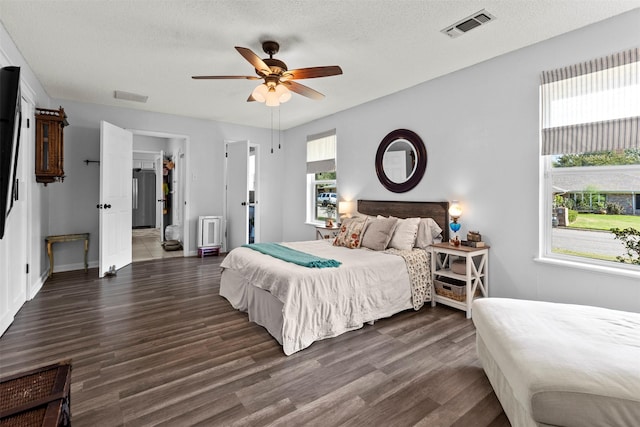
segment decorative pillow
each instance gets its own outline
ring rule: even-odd
[[[387,247],[395,248],[401,250],[410,250],[413,248],[416,238],[420,218],[409,218],[405,219],[398,219],[397,224],[392,237]]]
[[[367,221],[367,218],[346,218],[341,225],[340,230],[333,243],[334,246],[342,246],[353,249],[354,248],[359,248],[361,244],[361,235]]]
[[[438,224],[431,218],[421,218],[418,229],[416,240],[415,247],[423,249],[427,248],[428,246],[441,239],[442,230]]]
[[[361,238],[361,246],[378,251],[385,250],[392,236],[394,230],[397,224],[397,220],[394,218],[375,218],[371,220],[368,220]]]

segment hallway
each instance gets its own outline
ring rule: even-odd
[[[132,261],[134,262],[165,258],[183,257],[183,249],[173,251],[167,251],[162,247],[160,237],[160,230],[156,228],[132,229]]]

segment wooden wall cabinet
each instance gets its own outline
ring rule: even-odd
[[[36,108],[36,113],[35,117],[36,125],[36,138],[35,169],[36,181],[45,184],[64,180],[64,159],[63,128],[68,125],[64,110],[61,106],[58,110],[54,110],[41,108]]]

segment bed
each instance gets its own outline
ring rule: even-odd
[[[263,326],[282,346],[285,354],[290,355],[307,347],[316,341],[337,336],[348,331],[360,328],[365,324],[414,307],[409,270],[403,257],[379,250],[355,249],[333,245],[331,240],[316,240],[312,241],[281,243],[286,247],[327,259],[336,260],[342,264],[337,268],[307,268],[269,256],[246,247],[235,248],[226,256],[221,265],[222,269],[220,295],[227,299],[234,308],[248,313],[249,320]],[[370,217],[379,215],[404,219],[409,218],[430,218],[441,232],[443,239],[448,239],[448,202],[403,202],[358,200],[358,214]],[[424,296],[425,302],[431,300],[432,286]],[[423,269],[430,269],[427,262]]]
[[[587,306],[495,298],[475,299],[473,306],[473,321],[476,327],[477,351],[485,371],[505,412],[513,426],[640,426],[640,314]]]

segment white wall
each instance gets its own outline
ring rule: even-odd
[[[538,90],[541,72],[638,46],[639,36],[640,9],[544,42],[498,57],[480,64],[314,122],[289,130],[285,133],[287,174],[283,182],[283,193],[289,196],[283,220],[283,240],[312,239],[314,234],[313,228],[305,224],[305,136],[335,128],[337,133],[338,190],[342,199],[435,200],[460,200],[464,210],[461,220],[463,236],[469,229],[480,230],[491,246],[490,265],[490,295],[496,296],[591,304],[640,312],[640,285],[636,279],[547,265],[534,261],[538,251],[539,194],[538,190],[539,114]],[[397,194],[386,191],[378,181],[374,166],[375,155],[378,145],[387,133],[398,128],[408,128],[421,136],[427,146],[428,162],[426,174],[418,186],[407,193]]]
[[[65,182],[52,184],[47,189],[50,203],[49,226],[51,234],[64,234],[80,232],[91,232],[89,258],[91,265],[96,265],[98,257],[98,228],[99,168],[98,164],[84,164],[83,159],[99,159],[99,131],[100,121],[105,120],[123,128],[187,136],[189,140],[187,149],[188,179],[189,193],[186,198],[189,203],[190,252],[196,254],[196,223],[198,215],[222,215],[224,191],[224,140],[247,140],[267,147],[270,142],[268,129],[256,128],[129,109],[82,103],[66,100],[55,100],[54,104],[63,106],[68,116],[69,126],[65,128]],[[261,200],[263,220],[270,227],[263,227],[263,240],[281,240],[282,196],[280,190],[284,157],[281,150],[270,154],[268,149],[263,149],[261,163],[263,170],[263,187],[267,193],[274,196]],[[79,267],[82,251],[69,244],[56,247],[56,271]]]
[[[42,285],[45,278],[46,259],[43,242],[45,236],[49,234],[46,220],[42,221],[48,214],[48,201],[40,186],[35,182],[33,153],[35,141],[34,136],[36,132],[31,132],[30,138],[26,135],[21,136],[20,147],[20,155],[22,161],[24,156],[29,156],[25,163],[27,167],[26,173],[29,178],[26,182],[26,188],[21,188],[21,197],[28,198],[28,226],[31,230],[31,234],[11,239],[6,235],[0,242],[0,335],[9,326],[20,307],[10,303],[10,296],[22,292],[12,288],[17,283],[10,283],[9,278],[17,272],[26,276],[27,289],[26,294],[28,299],[35,295]],[[4,27],[0,23],[0,67],[12,65],[21,67],[21,87],[23,97],[27,97],[30,103],[42,107],[49,107],[50,99],[12,41]],[[30,265],[30,273],[27,275],[25,265],[15,265],[15,247],[26,247],[27,251],[27,261]],[[17,214],[13,212],[7,219],[7,227],[11,227]],[[23,243],[28,240],[28,245]]]
[[[163,138],[159,137],[144,135],[139,135],[133,134],[133,151],[143,151],[152,152],[167,151],[169,143],[169,138]],[[144,159],[153,159],[153,155],[149,155]]]
[[[46,235],[89,231],[92,235],[89,260],[95,265],[98,257],[98,223],[99,171],[96,164],[85,165],[83,159],[99,159],[99,121],[106,120],[121,127],[189,136],[188,154],[191,250],[195,252],[196,216],[222,214],[223,204],[224,140],[247,140],[261,145],[261,182],[262,241],[314,239],[313,228],[305,224],[305,136],[336,128],[338,139],[338,185],[343,199],[438,200],[458,199],[463,203],[462,232],[478,228],[491,245],[491,295],[591,304],[640,312],[640,289],[637,280],[535,263],[538,246],[538,92],[539,72],[637,46],[640,9],[483,63],[398,93],[290,130],[284,133],[283,149],[270,154],[270,130],[140,111],[50,99],[0,24],[0,65],[22,65],[22,79],[32,90],[37,106],[49,108],[62,105],[68,113],[70,126],[65,129],[65,182],[45,186],[30,181],[31,271],[29,278],[31,290],[38,290],[48,266],[43,241]],[[396,194],[387,191],[378,183],[373,164],[378,144],[387,133],[398,128],[408,128],[420,134],[428,149],[428,169],[421,183],[408,193]],[[80,250],[71,243],[56,247],[56,263],[59,267],[80,265]],[[0,294],[8,285],[5,272],[10,268],[11,242],[0,240]]]

